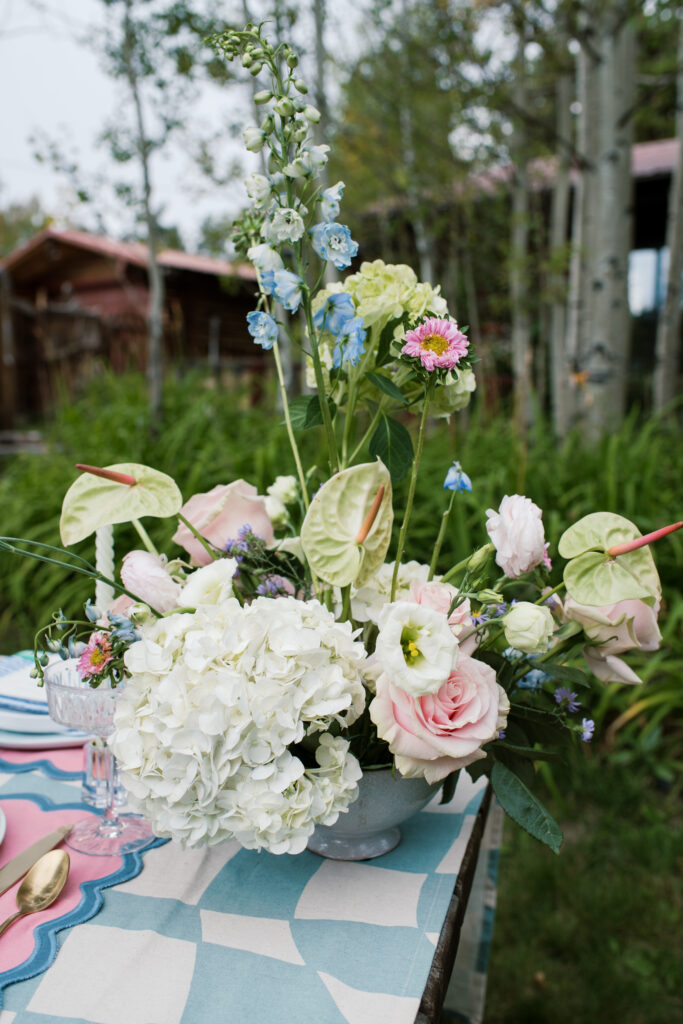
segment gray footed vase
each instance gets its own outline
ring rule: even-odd
[[[340,814],[336,824],[329,826],[317,825],[308,843],[308,849],[326,858],[351,861],[372,859],[389,852],[401,842],[400,823],[405,822],[424,807],[440,789],[441,783],[431,785],[421,778],[413,779],[405,778],[390,768],[365,770],[359,782],[359,795],[346,812]]]

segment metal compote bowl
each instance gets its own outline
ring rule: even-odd
[[[114,730],[113,715],[121,687],[110,689],[104,680],[98,688],[93,688],[81,676],[76,658],[55,663],[47,668],[44,676],[50,716],[59,723],[101,738],[107,738]],[[76,823],[65,841],[69,847],[86,854],[103,856],[121,854],[140,849],[147,845],[155,838],[149,823],[141,817],[129,815],[119,816],[115,809],[115,764],[113,755],[107,745],[106,754],[107,807],[100,819],[87,818]]]

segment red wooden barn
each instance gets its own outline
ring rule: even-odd
[[[147,311],[149,299],[146,245],[124,242],[79,231],[48,229],[38,234],[0,262],[0,426],[10,429],[48,412],[61,386],[74,391],[105,364],[118,372],[145,368]],[[256,276],[252,267],[167,249],[159,254],[166,290],[164,321],[166,362],[188,366],[206,364],[214,372],[238,379],[263,373],[263,352],[251,339],[246,328],[246,315],[254,306]]]

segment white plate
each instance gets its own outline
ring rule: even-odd
[[[0,845],[4,838],[6,830],[6,819],[2,810],[0,808]]]
[[[9,749],[56,749],[69,747],[82,746],[89,739],[89,735],[73,731],[67,734],[63,733],[17,733],[0,730],[0,746]]]
[[[56,722],[47,714],[33,714],[29,712],[22,712],[5,709],[0,709],[0,731],[34,734],[44,733],[53,734],[65,734],[74,731]]]

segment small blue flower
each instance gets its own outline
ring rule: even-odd
[[[313,250],[325,261],[332,261],[335,267],[340,270],[348,268],[358,251],[358,243],[352,240],[349,228],[344,225],[326,222],[317,224],[311,230]]]
[[[577,694],[570,691],[568,687],[561,686],[556,689],[554,695],[554,699],[558,705],[564,705],[568,711],[572,713],[578,710],[580,704]]]
[[[325,330],[336,336],[341,332],[347,322],[355,318],[356,312],[353,300],[347,292],[339,292],[329,296],[322,307],[314,316],[314,326],[320,330]]]
[[[285,270],[265,271],[261,276],[261,285],[264,292],[275,297],[286,309],[295,313],[301,303],[301,291],[302,279],[292,272]]]
[[[470,478],[462,469],[459,461],[454,461],[448,472],[444,482],[444,489],[461,492],[463,491],[472,492],[472,484]]]
[[[335,369],[339,368],[344,362],[356,366],[365,350],[364,342],[366,335],[362,319],[357,316],[346,322],[338,335],[333,352],[333,365]]]
[[[278,330],[277,323],[271,315],[264,312],[251,311],[247,316],[248,329],[256,344],[260,345],[266,350],[271,350],[278,336]]]
[[[593,737],[595,726],[594,720],[583,718],[582,721],[582,732],[581,739],[585,742],[590,742]]]
[[[542,688],[543,684],[549,680],[550,676],[538,669],[532,669],[516,684],[520,688],[536,691]]]
[[[320,203],[320,211],[322,218],[325,222],[333,222],[339,213],[341,200],[343,196],[344,188],[344,182],[339,181],[336,185],[324,190],[321,196]]]

